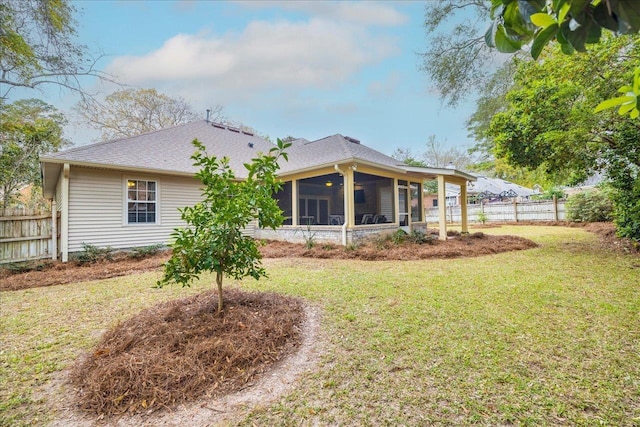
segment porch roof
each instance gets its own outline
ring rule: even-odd
[[[303,172],[346,164],[359,164],[369,166],[420,179],[435,179],[439,174],[451,178],[455,181],[475,181],[475,176],[454,169],[444,168],[429,168],[409,166],[400,161],[361,144],[358,140],[338,133],[315,141],[300,139],[293,141],[292,145],[288,150],[289,162],[281,162],[279,176],[284,177]]]

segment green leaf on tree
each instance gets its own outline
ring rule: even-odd
[[[556,34],[558,30],[558,24],[554,22],[553,24],[545,28],[539,33],[534,40],[531,50],[531,54],[534,59],[537,59],[542,51],[542,50]]]

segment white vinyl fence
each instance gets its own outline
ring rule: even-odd
[[[479,204],[471,204],[467,206],[468,222],[482,222],[484,215],[484,222],[508,222],[531,221],[562,221],[566,220],[565,206],[565,199],[555,200],[528,201],[522,202],[498,202]],[[461,222],[461,206],[447,206],[447,222]],[[438,222],[439,218],[438,207],[426,209],[426,221],[429,223]]]

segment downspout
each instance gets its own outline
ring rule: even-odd
[[[344,192],[343,190],[344,196],[343,194],[344,200],[343,199],[344,207],[344,216],[345,220],[342,226],[342,245],[347,247],[347,228],[349,219],[347,214],[348,198],[347,187],[346,182],[343,186]],[[344,177],[346,176],[345,172],[339,168],[338,164],[334,164],[334,168],[338,173]]]

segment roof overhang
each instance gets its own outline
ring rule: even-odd
[[[336,161],[319,164],[284,172],[277,174],[281,178],[289,176],[302,174],[316,170],[320,170],[328,168],[332,168],[336,165],[343,167],[351,165],[361,165],[384,170],[395,173],[406,173],[401,167],[394,167],[364,160],[357,158],[350,158],[348,159],[343,159]]]
[[[455,169],[445,168],[431,168],[412,166],[400,166],[409,174],[423,177],[427,179],[434,179],[440,175],[444,176],[446,181],[453,183],[464,181],[468,182],[478,180],[475,176]]]
[[[53,198],[58,180],[64,164],[68,164],[73,166],[97,169],[115,170],[125,172],[142,173],[188,177],[194,177],[194,172],[175,171],[163,169],[146,168],[109,164],[94,162],[81,162],[43,156],[40,159],[43,188],[43,196],[48,199]]]

